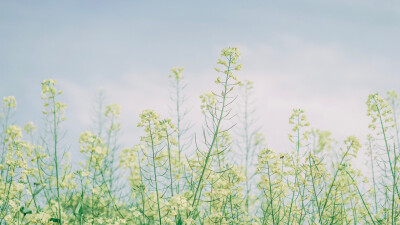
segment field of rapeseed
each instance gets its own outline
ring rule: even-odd
[[[201,94],[201,105],[203,129],[200,135],[191,134],[190,123],[185,116],[183,96],[183,68],[172,68],[170,78],[174,86],[175,118],[163,118],[156,111],[144,110],[139,116],[138,127],[142,128],[145,135],[136,139],[141,140],[132,147],[121,149],[117,143],[120,127],[120,107],[116,104],[106,105],[99,116],[98,130],[82,132],[79,139],[80,153],[82,163],[75,165],[70,162],[70,153],[59,144],[63,136],[64,112],[67,106],[58,100],[63,91],[57,90],[56,80],[43,80],[42,85],[43,114],[45,125],[39,133],[33,123],[26,124],[23,128],[15,125],[11,119],[17,104],[14,97],[4,97],[1,110],[0,157],[0,224],[166,224],[186,225],[201,224],[241,224],[245,225],[278,224],[400,224],[400,194],[399,189],[400,161],[400,147],[398,116],[399,97],[393,90],[385,96],[371,94],[367,99],[370,132],[368,143],[362,144],[354,135],[340,141],[332,140],[330,132],[311,128],[303,110],[295,109],[289,119],[292,128],[288,138],[294,148],[290,153],[268,148],[262,134],[258,132],[252,117],[251,98],[252,82],[241,80],[238,74],[242,66],[238,49],[229,47],[222,50],[215,69],[219,75],[214,82],[218,91]],[[368,170],[362,171],[352,165],[357,155],[366,155]],[[235,124],[241,128],[239,135],[231,130]],[[236,104],[242,104],[240,113],[234,111]]]

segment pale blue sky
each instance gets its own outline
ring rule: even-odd
[[[15,95],[19,104],[17,118],[19,125],[31,120],[41,123],[40,82],[45,78],[55,78],[65,93],[63,99],[68,104],[67,125],[71,139],[77,139],[78,135],[90,125],[91,100],[100,86],[106,90],[109,101],[122,104],[123,144],[132,145],[137,141],[137,115],[142,109],[153,108],[166,115],[168,110],[168,79],[169,69],[176,66],[183,66],[188,86],[188,107],[193,108],[191,117],[196,118],[199,110],[198,95],[210,89],[216,74],[213,70],[220,50],[226,46],[238,46],[242,53],[243,72],[238,77],[255,81],[255,96],[259,104],[258,110],[267,140],[274,149],[287,148],[288,119],[292,108],[304,108],[314,127],[331,130],[338,139],[354,134],[364,137],[368,121],[365,117],[365,102],[369,93],[400,88],[400,4],[395,1],[329,1],[315,0],[275,1],[41,1],[0,1],[0,96]]]

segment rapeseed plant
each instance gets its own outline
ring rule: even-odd
[[[260,133],[252,114],[253,110],[251,92],[254,85],[251,81],[240,81],[240,54],[237,48],[228,47],[222,50],[215,70],[220,74],[215,81],[218,89],[202,94],[200,109],[204,118],[204,125],[200,137],[189,133],[191,126],[186,117],[183,68],[173,68],[169,77],[173,87],[172,95],[173,109],[172,118],[163,117],[153,110],[144,110],[139,116],[138,126],[145,132],[132,147],[121,148],[119,143],[121,107],[114,103],[105,106],[103,94],[99,95],[93,129],[81,133],[79,139],[81,163],[73,164],[63,142],[66,105],[58,100],[63,91],[57,89],[55,80],[43,80],[42,85],[43,113],[45,123],[40,130],[30,121],[23,128],[13,123],[13,115],[18,104],[13,96],[2,98],[0,118],[0,224],[137,224],[141,225],[160,224],[190,225],[199,224],[247,224],[256,225],[273,224],[399,224],[400,207],[399,176],[400,143],[398,119],[399,98],[396,92],[390,90],[385,98],[377,94],[370,95],[367,101],[370,133],[364,148],[356,137],[350,136],[343,141],[333,140],[330,132],[311,127],[304,110],[295,109],[289,118],[291,151],[283,152],[268,148],[265,137]],[[370,171],[364,172],[354,166],[354,160],[361,154],[367,154]],[[242,103],[238,112],[234,111],[238,92]],[[237,118],[240,132],[232,132]]]

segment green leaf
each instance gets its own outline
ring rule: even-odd
[[[24,214],[24,215],[28,214],[32,214],[32,210],[28,208],[22,207],[20,208],[20,212]]]
[[[81,207],[81,202],[79,202],[79,203],[75,210],[75,214],[79,214]]]
[[[35,196],[41,192],[44,188],[45,187],[41,187],[41,188],[35,191],[33,195],[34,196]]]
[[[180,216],[177,222],[177,225],[183,225],[183,222],[181,217]]]
[[[56,218],[50,218],[49,221],[52,222],[60,223],[60,219]]]

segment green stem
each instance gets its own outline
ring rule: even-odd
[[[227,68],[226,76],[224,86],[222,106],[218,121],[213,137],[211,144],[208,150],[204,165],[201,173],[200,178],[197,184],[195,193],[193,197],[192,207],[197,208],[198,203],[195,205],[198,192],[202,184],[203,178],[204,178],[205,170],[207,169],[207,165],[211,155],[214,145],[216,142],[219,131],[220,125],[222,120],[225,107],[226,98],[227,90],[227,85],[229,77],[231,61],[231,55],[229,59],[229,64]]]
[[[58,217],[60,225],[62,225],[62,220],[60,197],[59,178],[58,158],[57,147],[57,143],[58,139],[57,134],[57,123],[56,108],[55,99],[54,95],[50,98],[52,99],[53,107],[53,122],[54,128],[53,126],[54,144],[54,158],[56,173],[56,181],[58,209]]]
[[[155,153],[155,149],[153,135],[151,129],[151,125],[149,120],[149,132],[151,140],[152,155],[153,167],[154,176],[156,189],[157,205],[158,210],[159,220],[160,225],[162,224],[161,215],[160,202],[159,198],[159,194],[157,178],[157,172],[155,159],[156,157]]]
[[[367,206],[361,193],[356,182],[349,172],[346,170],[344,170],[351,179],[353,182],[357,190],[357,192],[359,195],[363,203],[363,205],[367,211],[368,214],[370,218],[374,225],[375,224],[376,224],[369,210],[368,206]]]

